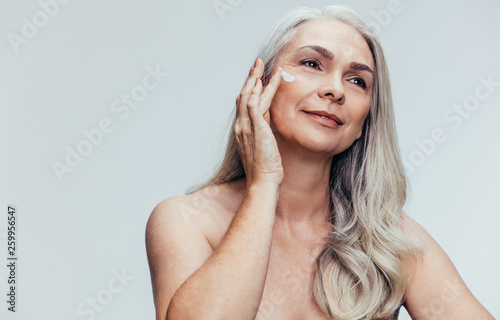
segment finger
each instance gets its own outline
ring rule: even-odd
[[[255,87],[253,91],[250,99],[247,104],[248,108],[248,113],[253,126],[258,127],[266,124],[263,116],[261,112],[260,103],[260,97],[262,90],[262,82],[259,78]]]
[[[237,119],[239,115],[244,122],[248,120],[248,113],[246,105],[254,88],[256,84],[258,79],[262,77],[264,70],[264,65],[262,61],[257,58],[255,68],[251,68],[249,74],[250,74],[237,100]]]
[[[259,108],[262,90],[262,82],[260,79],[256,79],[256,83],[254,87],[247,103],[247,109],[254,108]]]
[[[251,79],[255,79],[256,78],[251,76],[254,72],[255,68],[251,67],[253,68],[250,69],[249,76],[236,100],[236,115],[237,119],[249,120],[248,119],[248,112],[246,106],[249,96],[249,91],[251,95],[251,91],[248,90],[253,90],[256,81]],[[250,86],[249,81],[253,81],[253,86]]]
[[[236,99],[236,122],[234,123],[237,123],[243,119],[248,119],[248,112],[246,109],[246,103],[242,101],[242,98],[241,93]]]
[[[255,68],[251,71],[249,76],[243,87],[241,92],[243,96],[250,95],[255,85],[257,79],[263,78],[262,77],[264,71],[264,67],[263,63],[260,59],[256,58],[256,64]]]
[[[262,114],[264,114],[268,111],[271,104],[273,98],[281,82],[281,67],[278,66],[271,78],[268,84],[262,93],[260,102],[261,110]]]

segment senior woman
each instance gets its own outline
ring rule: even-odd
[[[152,211],[146,230],[146,242],[152,280],[157,319],[396,319],[403,304],[413,319],[494,319],[471,294],[447,255],[426,231],[401,211],[406,199],[406,181],[397,144],[388,73],[380,44],[372,30],[352,10],[339,6],[330,6],[324,10],[300,8],[291,11],[277,24],[264,44],[236,101],[236,117],[225,156],[219,169],[208,182],[187,195],[165,199]]]

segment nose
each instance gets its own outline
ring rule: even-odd
[[[334,102],[341,104],[345,101],[344,89],[341,75],[334,74],[328,77],[325,77],[323,86],[319,92],[321,97],[329,99]]]

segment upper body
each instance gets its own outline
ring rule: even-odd
[[[169,302],[175,292],[188,276],[201,266],[217,247],[225,234],[237,210],[241,205],[246,186],[244,179],[229,183],[207,187],[189,195],[170,198],[163,201],[156,207],[151,217],[149,229],[150,244],[152,248],[151,263],[158,268],[153,274],[155,301],[159,314],[165,313]],[[331,319],[321,311],[312,300],[312,281],[315,259],[323,244],[319,241],[327,232],[320,226],[301,225],[289,226],[277,219],[274,229],[269,266],[262,298],[256,319],[310,320]],[[406,235],[422,244],[425,250],[416,265],[408,265],[408,286],[406,291],[404,305],[413,319],[493,319],[471,293],[448,257],[439,245],[417,222],[405,215],[403,229]]]
[[[393,130],[389,83],[382,52],[376,37],[360,19],[343,7],[329,7],[330,18],[297,20],[295,16],[287,17],[285,23],[295,32],[286,34],[287,28],[275,28],[286,33],[271,37],[262,55],[267,63],[257,59],[237,100],[236,118],[229,146],[221,170],[225,183],[213,183],[188,195],[165,199],[153,210],[146,229],[146,241],[158,319],[330,319],[335,314],[352,314],[351,319],[365,319],[379,313],[388,319],[397,317],[398,308],[403,302],[413,319],[493,319],[467,288],[450,260],[430,235],[414,221],[402,213],[402,206],[406,197],[406,184]],[[407,237],[419,246],[422,250],[415,260],[401,255]],[[280,70],[290,72],[296,80],[286,83],[281,81]],[[285,39],[287,44],[277,49],[275,39]],[[310,17],[315,11],[308,11],[303,17]]]

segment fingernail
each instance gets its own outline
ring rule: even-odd
[[[257,66],[258,58],[256,58],[254,63],[254,67],[256,67]]]
[[[255,68],[251,67],[249,72],[249,76],[250,76],[252,72],[254,69]]]

